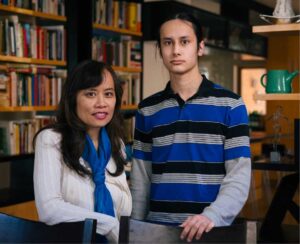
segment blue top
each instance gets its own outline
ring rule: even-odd
[[[138,112],[136,116],[136,125],[134,145],[134,158],[146,164],[151,164],[150,204],[147,219],[154,222],[180,224],[190,215],[202,213],[205,208],[215,201],[226,173],[225,162],[239,158],[250,158],[248,119],[247,111],[241,97],[213,83],[204,77],[197,93],[186,101],[182,100],[178,94],[173,94],[169,82],[164,90],[151,96],[140,103]]]

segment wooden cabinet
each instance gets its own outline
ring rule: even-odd
[[[182,12],[190,13],[197,17],[201,25],[203,32],[203,37],[206,44],[208,46],[226,50],[236,53],[245,53],[257,56],[266,56],[267,42],[266,38],[260,35],[253,34],[251,30],[251,26],[233,20],[192,6],[178,1],[148,1],[143,4],[143,24],[144,22],[143,36],[145,41],[151,41],[156,40],[156,34],[161,22],[165,19],[167,15]]]

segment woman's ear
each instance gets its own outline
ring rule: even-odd
[[[204,52],[205,45],[203,39],[200,43],[199,41],[198,54],[198,56],[203,56]]]

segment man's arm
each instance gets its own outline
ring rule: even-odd
[[[132,218],[142,220],[146,218],[148,214],[149,208],[150,191],[152,170],[152,147],[151,130],[146,127],[145,117],[139,109],[136,115],[134,139],[133,150],[133,160],[132,167],[130,175],[130,185],[132,196],[133,201]]]
[[[238,214],[244,205],[247,199],[249,191],[250,186],[251,174],[251,162],[250,158],[238,158],[238,159],[226,161],[225,166],[227,172],[225,177],[221,185],[219,193],[215,201],[209,206],[205,208],[202,214],[210,219],[214,222],[215,226],[223,226],[230,225],[234,219]]]
[[[138,159],[134,159],[130,176],[130,180],[131,190],[133,202],[133,207],[131,217],[135,219],[142,220],[144,220],[147,216],[149,209],[150,188],[151,182],[151,163]]]
[[[219,226],[230,225],[234,219],[238,214],[244,205],[247,199],[250,187],[251,173],[251,160],[249,136],[248,117],[246,108],[241,98],[235,101],[228,112],[226,124],[227,124],[227,128],[224,145],[224,155],[226,175],[221,185],[217,198],[211,205],[204,209],[203,214],[214,222],[215,226]]]

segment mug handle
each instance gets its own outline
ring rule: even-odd
[[[261,77],[260,81],[262,86],[266,88],[266,84],[265,86],[263,79],[267,74],[263,74]]]

